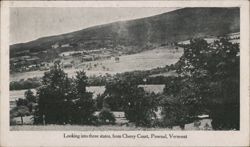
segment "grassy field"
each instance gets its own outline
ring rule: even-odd
[[[93,61],[89,62],[93,65],[95,64],[102,65],[91,69],[93,71],[113,72],[117,73],[129,71],[138,70],[146,70],[158,67],[161,67],[172,64],[177,62],[182,54],[182,49],[176,50],[165,48],[161,47],[163,48],[158,48],[156,49],[143,52],[137,54],[120,56],[119,58],[119,62],[115,62],[114,59],[97,61]],[[105,65],[105,70],[101,67]]]
[[[163,84],[159,84],[155,85],[138,85],[138,87],[142,87],[145,91],[150,93],[153,92],[156,94],[162,93],[165,87],[165,85]]]
[[[119,57],[119,62],[115,62],[114,58],[102,60],[92,61],[82,63],[75,68],[72,68],[64,69],[65,71],[70,77],[75,75],[75,71],[78,70],[83,69],[85,70],[87,75],[105,75],[106,73],[113,74],[129,71],[140,70],[147,70],[159,67],[163,67],[167,65],[173,64],[177,62],[183,53],[183,49],[179,48],[178,50],[172,49],[165,47],[161,47],[153,50],[145,51],[140,53],[129,55],[124,55]],[[42,77],[44,73],[44,71],[29,71],[31,72],[19,73],[11,74],[10,77],[10,81],[17,81],[21,79],[24,79],[36,77]]]
[[[10,100],[13,101],[18,100],[18,98],[24,98],[24,94],[28,89],[24,90],[11,90],[10,93]],[[34,94],[36,94],[36,90],[35,89],[31,89]]]
[[[109,125],[96,126],[84,125],[48,125],[44,126],[34,125],[22,125],[17,126],[10,126],[10,130],[13,131],[140,131],[138,130],[145,131],[149,131],[166,130],[170,130],[172,129],[166,128],[147,128],[131,126]]]
[[[83,125],[44,125],[46,126],[40,125],[22,125],[10,126],[10,130],[13,131],[163,131],[170,130],[175,131],[180,130],[182,129],[178,126],[174,126],[173,128],[165,128],[153,127],[149,128],[143,127],[137,127],[133,125],[128,125],[130,126],[117,124],[115,125],[103,125],[99,126]],[[184,131],[188,131],[203,130],[212,130],[211,121],[211,119],[205,119],[200,121],[200,125],[198,126],[195,125],[195,123],[186,124],[185,127]]]
[[[161,76],[165,77],[174,76],[174,77],[178,76],[178,75],[175,70],[171,71],[170,71],[158,74],[154,74],[149,76],[150,77],[156,77]]]

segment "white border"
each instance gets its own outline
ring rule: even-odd
[[[0,108],[1,112],[1,121],[0,146],[248,146],[249,144],[249,85],[249,2],[245,1],[118,1],[66,1],[1,1],[1,51],[1,104]],[[159,134],[171,133],[178,134],[188,134],[188,139],[170,139],[166,140],[162,139],[85,139],[63,139],[63,132],[74,133],[82,133],[77,131],[9,131],[9,63],[9,8],[12,7],[240,7],[241,20],[240,25],[240,35],[241,40],[240,45],[240,64],[240,93],[240,110],[241,114],[240,121],[240,131],[162,131],[129,131],[128,134],[136,134],[140,133],[145,134],[149,134],[153,132]],[[83,134],[93,133],[98,134],[112,134],[112,131],[97,131],[93,132],[87,131]],[[114,133],[124,133],[127,131],[114,131]]]

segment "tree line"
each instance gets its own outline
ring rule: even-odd
[[[137,77],[133,79],[135,79],[137,84],[165,84],[169,79],[169,77],[161,76],[151,77],[150,75],[165,73],[171,71],[175,70],[174,64],[170,64],[172,65],[167,65],[164,67],[158,67],[150,70],[140,71],[133,71],[121,73],[118,73],[114,75],[109,74],[96,76],[97,75],[90,76],[88,77],[87,82],[87,86],[105,86],[108,81],[112,80],[113,77],[121,78],[132,77],[130,78]],[[31,78],[25,79],[27,80],[22,79],[18,81],[11,81],[9,87],[10,85],[10,90],[21,90],[37,88],[41,86],[42,86],[42,78],[34,77],[35,78]]]

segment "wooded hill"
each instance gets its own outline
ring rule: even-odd
[[[153,44],[161,45],[170,42],[174,42],[186,40],[197,37],[218,36],[228,34],[228,33],[239,32],[240,28],[239,20],[240,18],[240,8],[184,8],[150,17],[126,21],[122,21],[88,28],[79,31],[55,36],[44,37],[27,43],[15,44],[10,46],[10,54],[12,58],[16,53],[27,50],[30,52],[36,52],[51,49],[53,44],[60,44],[58,45],[68,44],[74,49],[98,49],[106,47],[112,49],[122,46],[124,48],[134,46],[134,49],[142,50],[147,48]]]

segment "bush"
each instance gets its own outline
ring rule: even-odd
[[[101,121],[102,124],[114,124],[116,120],[114,114],[110,111],[111,110],[107,108],[103,108],[99,114],[99,116],[98,116],[100,121]]]
[[[30,89],[40,87],[41,85],[40,79],[36,78],[30,78],[26,80],[24,80],[22,79],[18,81],[14,81],[10,82],[10,90],[17,90]]]
[[[15,117],[21,117],[21,124],[25,123],[23,121],[23,117],[25,116],[29,116],[30,114],[28,107],[23,105],[19,105],[21,106],[18,106],[14,108],[10,111],[10,121],[11,119],[10,123],[11,125],[15,125],[15,123],[12,119]]]
[[[27,106],[29,102],[28,101],[27,99],[18,98],[20,99],[16,100],[16,105],[19,106]]]
[[[26,94],[24,94],[26,99],[30,102],[34,102],[35,104],[36,100],[36,97],[35,97],[33,92],[29,89],[24,93]]]

